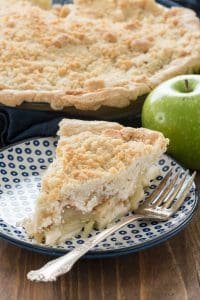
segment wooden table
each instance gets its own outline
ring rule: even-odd
[[[183,231],[169,241],[145,251],[121,257],[97,260],[83,260],[77,263],[70,273],[60,278],[54,283],[37,283],[29,282],[26,278],[27,272],[32,269],[38,268],[48,261],[50,257],[30,252],[11,245],[4,241],[0,240],[0,300],[85,300],[135,300],[139,299],[144,300],[166,300],[170,299],[177,300],[196,300],[200,299],[200,208],[192,221]],[[200,172],[197,179],[199,189],[200,187]]]

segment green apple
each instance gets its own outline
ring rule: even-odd
[[[164,135],[170,139],[170,144],[168,149],[168,153],[181,162],[188,168],[195,169],[200,169],[200,75],[182,75],[173,78],[163,83],[153,90],[146,98],[142,111],[142,123],[143,127],[161,131]]]

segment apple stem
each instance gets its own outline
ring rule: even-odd
[[[184,82],[185,82],[186,92],[190,91],[189,90],[189,83],[188,79],[185,79]]]

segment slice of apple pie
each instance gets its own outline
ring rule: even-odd
[[[60,129],[58,133],[60,137],[56,151],[56,156],[53,162],[48,168],[43,176],[41,191],[36,204],[36,210],[32,219],[25,222],[25,227],[29,235],[39,241],[48,244],[55,244],[73,236],[83,229],[87,235],[93,228],[102,229],[115,219],[137,208],[139,201],[144,197],[144,187],[148,185],[150,180],[154,178],[158,175],[158,169],[156,163],[163,152],[165,152],[168,142],[161,133],[141,128],[137,129],[128,127],[124,127],[117,123],[98,121],[84,121],[64,119],[60,124]]]

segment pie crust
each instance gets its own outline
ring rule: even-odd
[[[155,165],[164,151],[165,153],[168,142],[161,133],[142,128],[136,129],[128,127],[124,127],[117,123],[97,121],[88,121],[70,120],[64,119],[60,124],[59,139],[55,158],[43,175],[42,182],[41,191],[36,203],[36,208],[33,217],[24,223],[28,234],[40,242],[42,241],[48,244],[53,244],[71,237],[82,230],[86,228],[87,234],[89,229],[95,228],[102,229],[118,217],[123,215],[130,211],[134,210],[138,207],[139,201],[144,197],[144,187],[149,184],[150,180],[156,177],[160,171]]]
[[[200,68],[200,21],[192,10],[184,8],[174,7],[170,9],[158,4],[153,0],[76,0],[74,4],[61,6],[57,5],[47,11],[27,1],[7,0],[0,0],[0,14],[1,18],[0,29],[1,42],[0,47],[0,103],[10,106],[17,106],[24,102],[36,102],[49,103],[53,109],[58,110],[71,106],[81,110],[96,110],[102,106],[106,106],[122,108],[129,105],[131,101],[149,92],[156,86],[165,80],[179,74],[199,72]]]

